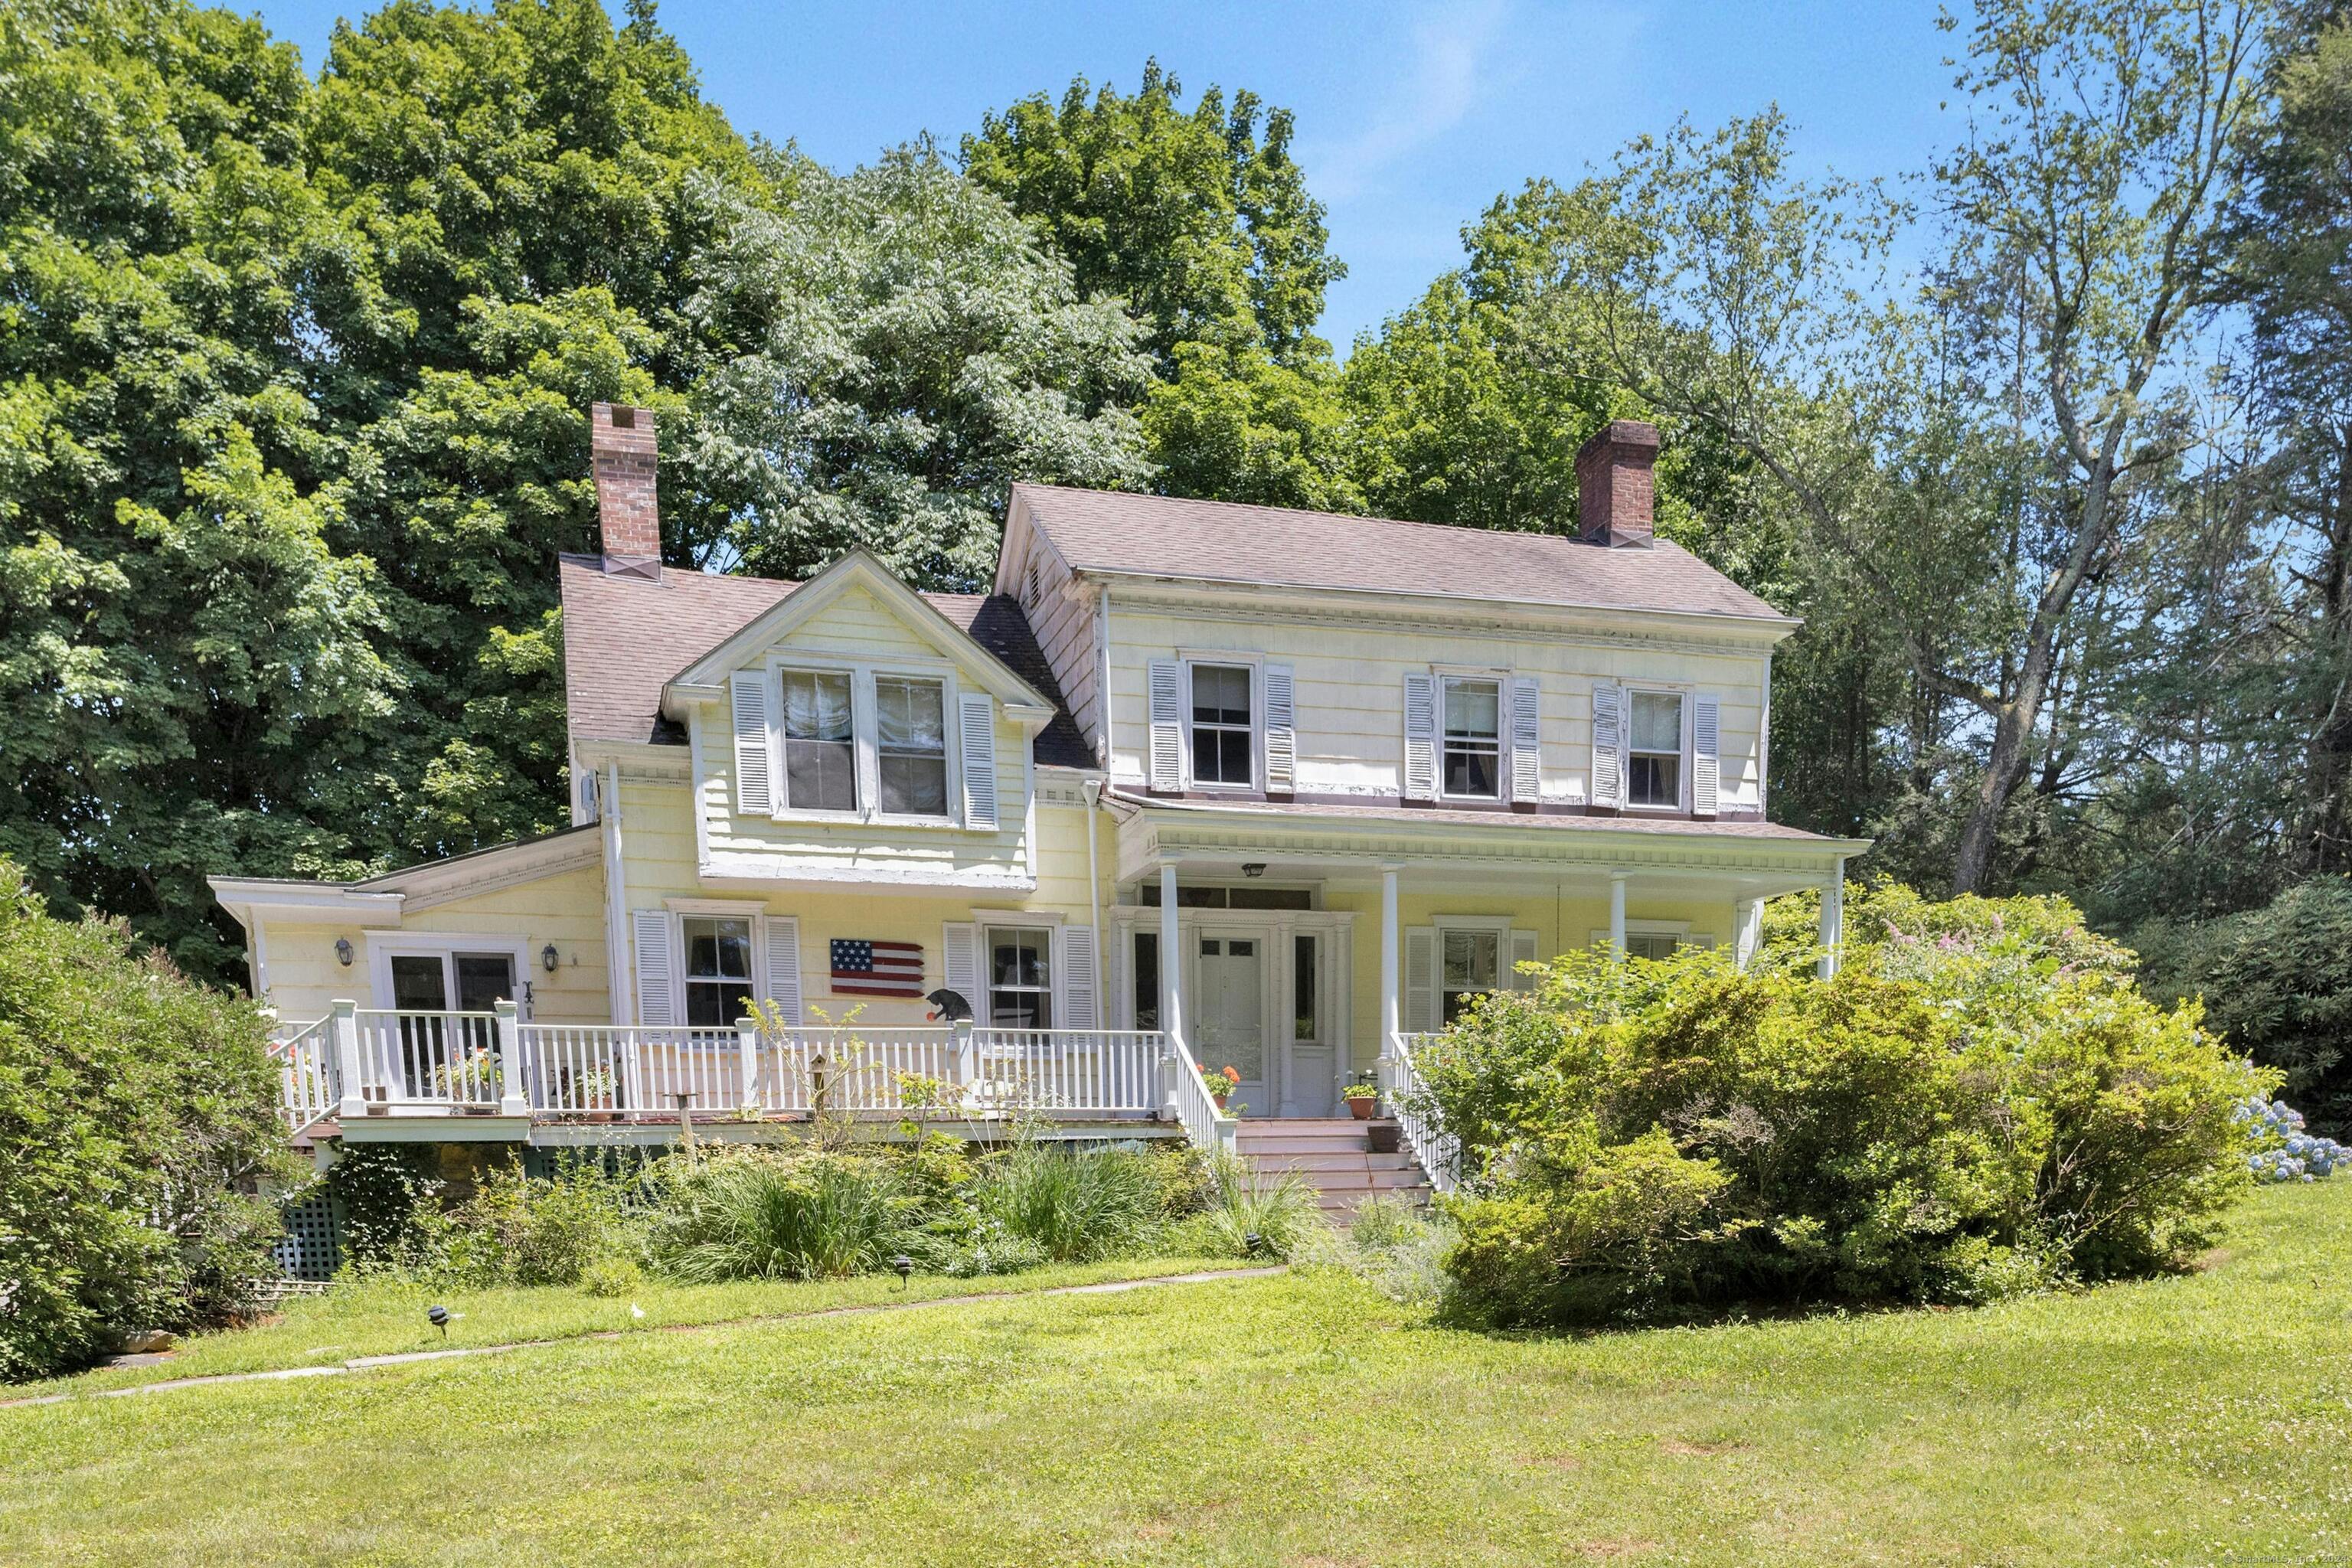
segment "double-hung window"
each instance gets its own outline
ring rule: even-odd
[[[1195,664],[1191,670],[1192,777],[1195,784],[1248,787],[1253,782],[1252,670],[1246,666]]]
[[[1503,932],[1492,930],[1441,928],[1442,1023],[1451,1026],[1475,996],[1501,988]]]
[[[1637,691],[1632,694],[1627,775],[1629,801],[1633,805],[1677,808],[1682,805],[1683,730],[1683,696],[1674,693]]]
[[[727,1027],[751,1014],[753,993],[751,970],[751,922],[748,918],[688,917],[682,922],[686,959],[687,1024],[693,1027]]]
[[[858,808],[851,675],[845,671],[784,670],[782,675],[787,806],[797,811],[856,812]]]
[[[1045,1029],[1052,1027],[1050,955],[1053,933],[1047,929],[991,927],[984,931],[988,955],[988,1016],[991,1026],[1002,1028]]]
[[[1447,796],[1499,799],[1500,764],[1500,684],[1497,680],[1447,677],[1443,682],[1443,791]]]
[[[879,807],[883,813],[935,816],[948,813],[948,777],[943,685],[936,680],[883,676],[875,679]]]

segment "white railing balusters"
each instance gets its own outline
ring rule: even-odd
[[[336,1113],[341,1090],[334,1067],[332,1046],[332,1017],[318,1020],[269,1045],[268,1053],[278,1065],[281,1097],[281,1112],[292,1135],[298,1136],[312,1125]]]
[[[1237,1119],[1227,1114],[1209,1093],[1198,1065],[1180,1037],[1166,1035],[1162,1062],[1163,1093],[1192,1143],[1199,1149],[1213,1150],[1233,1145],[1238,1127]]]
[[[1455,1192],[1460,1184],[1460,1147],[1457,1140],[1445,1131],[1434,1107],[1429,1103],[1425,1088],[1414,1060],[1414,1052],[1433,1049],[1443,1037],[1433,1034],[1396,1036],[1394,1050],[1381,1058],[1381,1085],[1391,1113],[1397,1119],[1404,1142],[1429,1176],[1433,1190],[1441,1194]]]

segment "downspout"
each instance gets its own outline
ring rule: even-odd
[[[1081,781],[1081,792],[1086,803],[1086,814],[1090,924],[1097,969],[1096,984],[1097,1026],[1107,1026],[1112,1000],[1104,981],[1108,970],[1101,937],[1099,884],[1097,864],[1098,812],[1103,783],[1100,777],[1088,777]]]
[[[617,760],[608,760],[598,805],[603,823],[608,931],[608,992],[614,1026],[625,1026],[633,1020],[633,969],[627,947],[626,900]]]

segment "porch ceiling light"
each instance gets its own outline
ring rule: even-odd
[[[1249,862],[1243,865],[1242,869],[1245,877],[1253,879],[1262,877],[1266,868],[1266,862]]]
[[[550,973],[555,973],[559,965],[560,955],[557,948],[551,942],[541,949],[541,959],[543,969]]]
[[[339,936],[334,942],[334,950],[340,964],[344,967],[352,966],[354,957],[353,945],[348,938]]]

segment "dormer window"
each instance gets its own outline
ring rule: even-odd
[[[1444,732],[1443,790],[1447,796],[1497,799],[1500,792],[1500,683],[1492,679],[1445,678],[1443,695]]]
[[[948,813],[948,770],[944,717],[944,690],[940,681],[877,676],[876,685],[879,806],[887,814],[943,817]]]
[[[1679,693],[1636,691],[1631,697],[1631,729],[1628,754],[1628,799],[1632,805],[1678,809],[1682,805],[1683,699]]]
[[[851,679],[847,672],[786,670],[782,673],[786,791],[784,803],[793,810],[854,813],[858,809]]]
[[[1247,667],[1195,663],[1191,670],[1192,778],[1199,784],[1248,787],[1253,782],[1252,670]]]

